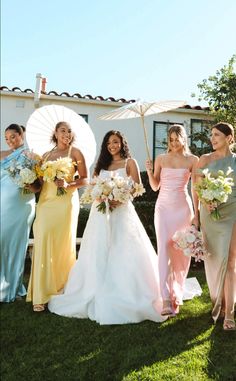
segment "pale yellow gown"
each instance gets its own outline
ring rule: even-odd
[[[31,301],[35,304],[43,304],[48,302],[51,296],[60,293],[64,286],[67,280],[69,272],[76,259],[76,237],[79,209],[79,197],[77,189],[68,189],[66,194],[57,197],[57,188],[55,184],[44,182],[38,204],[36,208],[36,217],[33,228],[35,242],[33,251],[31,272],[26,301]],[[75,173],[74,169],[72,168],[71,174],[67,181],[72,181]]]
[[[210,172],[215,173],[219,170],[227,171],[228,167],[232,167],[233,171],[230,175],[234,180],[234,186],[230,195],[226,203],[223,203],[218,206],[221,217],[218,221],[213,221],[206,208],[202,205],[200,212],[201,226],[206,246],[210,256],[206,256],[204,263],[205,265],[206,277],[213,306],[212,313],[213,320],[216,321],[220,314],[221,309],[223,307],[223,297],[224,285],[229,253],[229,248],[233,227],[236,222],[236,155],[233,154],[223,159],[214,161],[207,166]],[[235,274],[231,285],[234,299],[236,303],[236,281]]]

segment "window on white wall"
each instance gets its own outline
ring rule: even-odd
[[[158,155],[162,153],[165,153],[167,149],[167,136],[168,130],[172,125],[176,123],[172,122],[162,122],[154,121],[153,124],[154,124],[153,133],[153,159]],[[179,124],[183,125],[182,123],[178,123]]]
[[[209,137],[209,121],[198,119],[191,119],[190,127],[191,141],[191,145],[195,145],[198,148],[203,148],[208,146],[209,144],[210,143],[206,141],[207,137]],[[202,136],[203,138],[198,139],[198,137]]]
[[[84,117],[84,119],[88,124],[88,115],[86,114],[79,114],[83,119]]]

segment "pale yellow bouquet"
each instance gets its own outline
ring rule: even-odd
[[[70,176],[71,172],[72,167],[73,168],[74,164],[71,158],[67,157],[63,157],[65,158],[58,158],[57,160],[53,161],[47,161],[42,164],[41,169],[43,180],[47,182],[53,182],[57,179],[65,179]],[[58,187],[57,190],[57,196],[59,196],[63,195],[67,193],[66,189],[62,187]]]

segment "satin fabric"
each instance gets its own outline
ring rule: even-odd
[[[96,209],[96,201],[92,206],[80,249],[78,259],[71,271],[63,295],[53,296],[48,305],[50,311],[63,316],[82,318],[89,318],[101,324],[116,324],[137,323],[144,320],[151,320],[159,323],[167,318],[160,315],[162,304],[159,287],[159,280],[157,266],[157,256],[142,224],[131,202],[116,208],[111,213],[103,214]],[[121,176],[127,176],[125,167],[114,171],[100,171],[100,177],[108,178],[117,173]]]
[[[76,259],[76,237],[79,209],[79,198],[77,189],[68,189],[66,194],[57,197],[57,188],[55,184],[44,182],[37,207],[36,212],[36,218],[33,225],[34,239],[34,244],[31,271],[27,294],[27,302],[31,301],[35,304],[43,304],[47,303],[51,296],[60,292],[63,288],[67,280],[69,272]],[[74,169],[72,169],[71,176],[65,180],[70,181],[73,179]]]
[[[17,296],[24,296],[26,292],[23,282],[24,265],[30,230],[35,214],[35,194],[23,194],[21,189],[14,183],[5,168],[6,168],[14,161],[20,160],[21,156],[26,149],[25,147],[20,147],[1,161],[1,243],[0,266],[0,302],[13,302]]]
[[[158,255],[158,263],[160,282],[161,293],[163,300],[170,301],[178,305],[183,304],[183,298],[184,286],[191,260],[191,258],[184,255],[181,250],[178,250],[173,247],[172,237],[177,230],[181,230],[191,225],[191,221],[193,217],[193,209],[191,199],[188,193],[187,187],[190,177],[190,170],[183,168],[178,169],[166,168],[162,168],[160,178],[160,189],[157,201],[155,207],[155,226],[157,239]]]
[[[221,218],[217,221],[213,221],[205,207],[201,204],[200,215],[201,227],[206,247],[210,255],[204,260],[207,281],[211,299],[213,304],[212,315],[214,321],[216,321],[219,316],[222,304],[224,284],[229,254],[229,248],[233,227],[236,221],[236,155],[234,154],[222,159],[214,161],[207,166],[210,172],[215,173],[219,170],[227,171],[228,167],[232,168],[234,172],[228,175],[234,179],[234,187],[226,203],[223,203],[218,207]],[[236,280],[234,277],[234,284],[231,285],[234,293],[234,299],[236,303]]]

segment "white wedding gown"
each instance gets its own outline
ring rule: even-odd
[[[161,316],[162,302],[160,294],[157,266],[157,256],[132,203],[128,202],[127,204],[119,206],[110,213],[104,214],[97,211],[96,202],[92,205],[89,218],[85,229],[77,261],[71,271],[63,294],[51,297],[48,307],[51,312],[68,317],[88,318],[102,324],[116,324],[137,323],[144,320],[163,322],[167,317]],[[123,177],[127,176],[125,167],[114,171],[101,170],[100,177],[106,178],[115,173]]]

